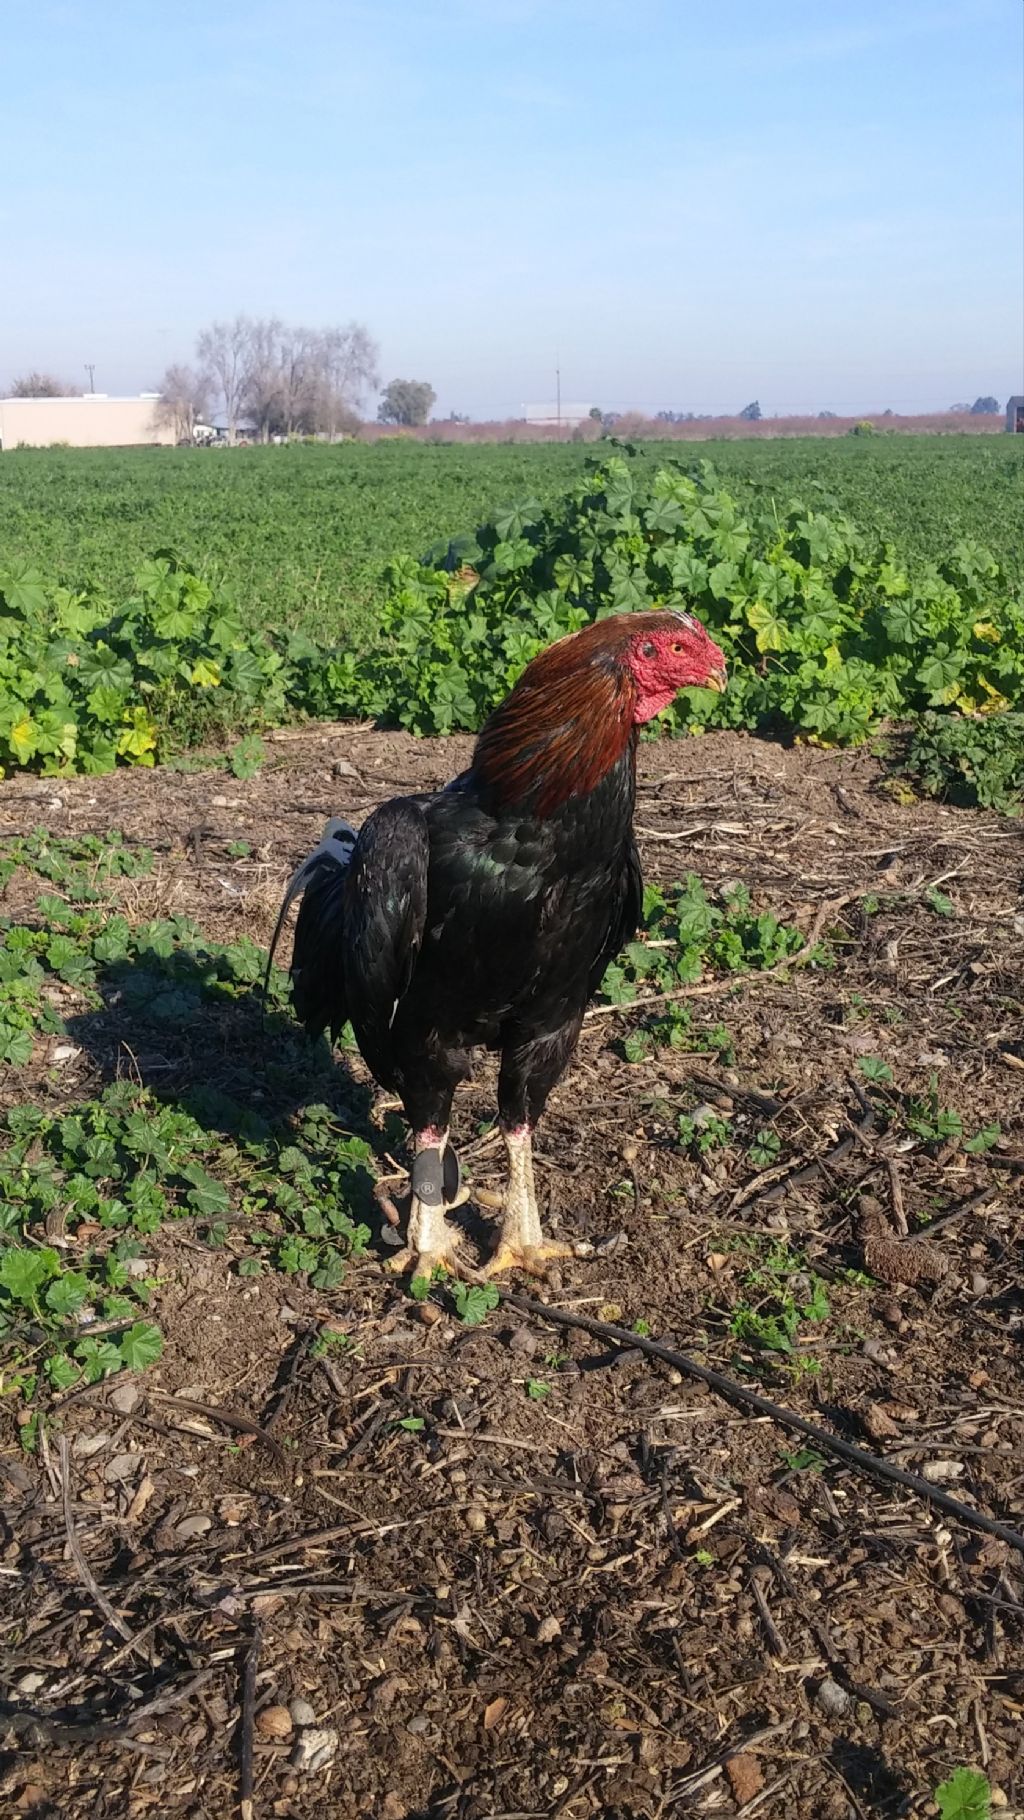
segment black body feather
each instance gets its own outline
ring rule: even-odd
[[[635,931],[641,912],[642,880],[632,829],[635,788],[635,742],[633,738],[594,788],[544,815],[492,804],[471,770],[441,793],[391,800],[369,815],[351,849],[329,844],[295,876],[304,892],[296,930],[292,971],[295,1010],[311,1032],[336,1031],[350,1017],[363,1056],[378,1082],[400,1094],[414,1130],[447,1126],[454,1087],[469,1072],[468,1051],[478,1045],[501,1051],[499,1114],[507,1128],[535,1122],[576,1045],[585,1009],[609,962]]]

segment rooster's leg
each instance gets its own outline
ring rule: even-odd
[[[462,1268],[456,1254],[460,1233],[445,1219],[447,1209],[461,1204],[468,1196],[458,1185],[458,1170],[446,1169],[445,1154],[448,1148],[448,1132],[428,1128],[414,1134],[415,1155],[411,1175],[412,1193],[409,1212],[406,1247],[389,1261],[389,1267],[394,1273],[430,1277],[437,1268],[452,1274],[461,1274]],[[453,1197],[446,1201],[446,1190]]]
[[[484,1273],[489,1277],[509,1269],[520,1269],[542,1277],[550,1260],[573,1254],[571,1246],[545,1240],[542,1232],[534,1182],[531,1134],[529,1124],[503,1131],[508,1156],[509,1178],[505,1196],[502,1226],[497,1248]]]

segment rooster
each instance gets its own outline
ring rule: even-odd
[[[273,943],[293,898],[301,892],[291,968],[294,1007],[310,1034],[337,1034],[350,1019],[363,1058],[378,1083],[398,1093],[413,1132],[411,1197],[406,1246],[391,1267],[428,1276],[438,1267],[463,1275],[447,1210],[459,1204],[459,1167],[448,1133],[454,1091],[470,1073],[470,1050],[480,1045],[499,1052],[498,1113],[509,1165],[500,1236],[486,1275],[517,1267],[537,1275],[568,1248],[544,1240],[537,1205],[530,1140],[550,1094],[577,1047],[585,1010],[609,963],[636,931],[642,906],[642,877],[633,831],[637,731],[687,686],[725,687],[724,655],[697,620],[681,612],[660,610],[606,618],[560,640],[535,657],[477,737],[471,767],[441,791],[385,801],[356,831],[335,820],[289,884]]]

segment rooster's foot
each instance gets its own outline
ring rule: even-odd
[[[394,1274],[431,1278],[436,1270],[454,1276],[470,1275],[469,1267],[461,1260],[458,1250],[461,1233],[445,1219],[445,1206],[424,1204],[413,1197],[408,1226],[408,1241],[405,1247],[387,1260],[387,1269]]]
[[[410,1175],[411,1190],[406,1247],[387,1262],[389,1270],[396,1274],[431,1277],[436,1270],[458,1277],[472,1274],[457,1254],[461,1233],[447,1222],[446,1212],[469,1200],[469,1191],[462,1183],[457,1155],[444,1136],[440,1144],[419,1144]]]
[[[571,1245],[556,1242],[522,1243],[502,1237],[494,1254],[485,1267],[483,1274],[487,1280],[507,1270],[519,1270],[540,1278],[546,1277],[549,1263],[575,1254]]]

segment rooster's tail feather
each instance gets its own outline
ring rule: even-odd
[[[320,842],[295,871],[286,889],[269,950],[263,990],[266,997],[275,952],[288,912],[296,897],[303,896],[295,933],[291,969],[292,991],[296,1012],[311,1034],[318,1035],[327,1027],[335,1036],[347,1020],[342,964],[342,888],[357,836],[355,830],[341,818],[329,819]]]

